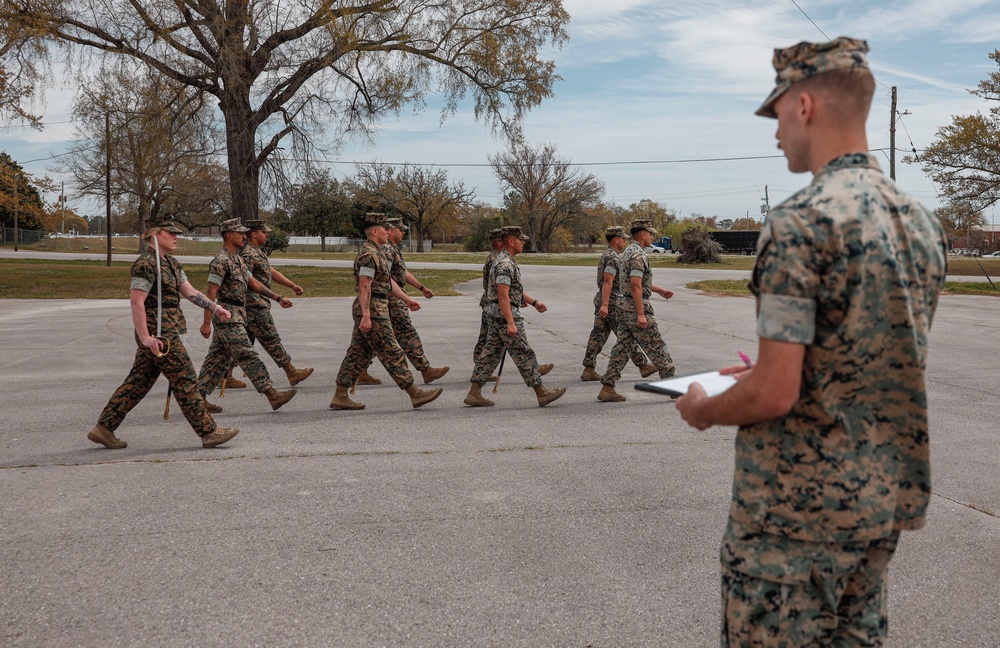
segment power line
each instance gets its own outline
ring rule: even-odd
[[[809,21],[828,41],[832,40],[812,19],[798,4],[795,0],[791,0],[792,3]]]

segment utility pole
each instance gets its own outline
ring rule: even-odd
[[[109,268],[112,263],[112,251],[111,214],[111,166],[110,143],[110,113],[106,111],[105,118],[106,175],[106,183],[105,187],[106,199],[106,219],[105,224],[107,239],[107,253],[106,264]]]
[[[19,200],[18,193],[17,178],[15,177],[13,182],[14,194],[14,250],[16,253],[18,250],[18,204]]]
[[[895,127],[897,116],[910,115],[910,111],[905,111],[901,113],[897,113],[897,86],[891,87],[891,112],[890,135],[890,178],[896,180],[895,170],[896,146],[895,141],[896,127]]]
[[[890,178],[895,180],[895,136],[896,130],[895,125],[896,121],[897,99],[897,87],[892,85],[891,92],[891,112],[890,135]]]

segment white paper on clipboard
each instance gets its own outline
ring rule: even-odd
[[[718,371],[711,371],[636,384],[635,389],[670,395],[675,398],[685,394],[691,384],[697,382],[704,388],[708,396],[715,396],[724,392],[738,382],[732,375],[723,375]]]

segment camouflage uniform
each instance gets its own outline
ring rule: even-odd
[[[420,338],[413,325],[408,307],[402,300],[389,295],[389,311],[392,329],[398,345],[416,369],[422,372],[431,366],[424,352]],[[406,285],[406,266],[399,248],[390,242],[382,246],[383,254],[389,265],[389,275],[401,289]]]
[[[404,390],[413,385],[413,377],[407,366],[407,358],[397,342],[393,332],[388,302],[391,289],[389,264],[378,245],[370,240],[365,240],[354,262],[355,289],[359,291],[359,275],[371,277],[371,299],[369,305],[371,328],[366,334],[360,330],[362,314],[359,298],[355,299],[352,306],[354,328],[350,346],[342,362],[337,378],[337,385],[344,387],[352,387],[361,374],[369,365],[373,356],[377,357],[398,386]]]
[[[722,645],[744,645],[751,630],[762,640],[779,636],[791,645],[838,645],[846,636],[878,646],[886,635],[884,576],[900,531],[923,527],[931,489],[925,376],[929,329],[946,273],[945,238],[935,217],[886,178],[871,155],[860,153],[842,156],[827,163],[808,186],[771,211],[761,233],[751,287],[757,298],[757,332],[763,338],[806,346],[800,397],[787,415],[738,428],[732,503],[721,552],[725,614]]]
[[[600,259],[598,266],[597,283],[598,291],[594,299],[595,313],[594,325],[589,338],[583,362],[584,367],[595,367],[597,357],[604,347],[612,331],[618,338],[620,326],[619,321],[618,303],[621,296],[621,285],[619,281],[621,273],[621,257],[615,249],[609,246]],[[602,303],[602,292],[605,274],[612,274],[613,280],[608,305],[608,311],[607,316],[602,318],[599,314]],[[638,368],[646,365],[646,357],[638,347],[633,345],[630,351],[631,360]]]
[[[250,342],[258,341],[280,368],[292,361],[284,347],[270,311],[272,301],[257,292],[246,291],[246,326]],[[241,251],[241,255],[251,272],[252,276],[269,289],[272,288],[272,273],[268,257],[260,247],[247,243]]]
[[[478,362],[486,343],[489,327],[489,317],[487,313],[490,271],[499,253],[497,250],[492,250],[488,256],[483,268],[483,293],[480,300],[481,314],[481,328],[473,356],[474,364]]]
[[[534,351],[529,346],[524,327],[524,321],[520,314],[520,307],[523,300],[523,286],[521,282],[520,270],[514,258],[506,251],[500,251],[490,269],[486,301],[486,308],[484,312],[487,318],[488,330],[486,342],[474,369],[471,382],[482,384],[488,381],[490,377],[501,361],[505,350],[516,365],[526,385],[533,388],[542,384],[542,378]],[[500,309],[497,284],[508,284],[511,311],[517,328],[517,336],[507,335],[507,323]]]
[[[659,369],[661,376],[671,375],[674,371],[674,365],[657,325],[653,309],[649,301],[652,291],[652,274],[646,253],[638,243],[633,242],[622,253],[619,283],[618,320],[620,328],[617,341],[613,348],[607,369],[601,380],[604,385],[615,386],[628,359],[632,349],[638,346],[649,356],[649,360]],[[639,328],[638,323],[638,316],[630,288],[631,277],[642,277],[642,306],[647,322],[646,328]]]
[[[246,301],[248,292],[248,279],[252,276],[248,267],[240,255],[223,248],[209,265],[208,282],[219,286],[217,302],[230,311],[232,318],[222,323],[214,313],[212,317],[214,329],[211,344],[198,377],[199,391],[206,396],[211,393],[234,361],[241,367],[258,392],[263,393],[272,387],[272,382],[265,366],[254,349],[248,334]]]
[[[126,380],[115,392],[101,414],[98,423],[113,432],[120,426],[126,416],[152,388],[161,373],[166,377],[176,400],[186,418],[199,436],[211,434],[216,428],[216,423],[206,410],[204,402],[198,392],[194,366],[180,338],[186,331],[186,322],[180,306],[180,286],[188,280],[181,265],[172,255],[165,255],[161,261],[162,307],[161,336],[169,341],[169,351],[162,357],[157,357],[135,337],[138,347],[132,368]],[[131,270],[131,289],[148,292],[144,305],[148,330],[153,335],[157,329],[157,289],[155,252],[150,248],[133,263]]]

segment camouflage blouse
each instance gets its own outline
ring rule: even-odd
[[[382,247],[383,253],[389,265],[389,273],[391,278],[399,287],[405,291],[406,281],[406,266],[400,249],[392,243],[388,243]],[[390,296],[389,300],[390,316],[394,318],[410,313],[405,304],[401,299]]]
[[[230,252],[227,248],[223,248],[209,264],[208,283],[218,285],[217,302],[231,312],[231,318],[225,322],[220,321],[214,313],[212,317],[214,325],[237,324],[245,324],[245,314],[244,310],[248,292],[248,281],[252,276],[248,267],[240,254]]]
[[[631,277],[642,277],[642,298],[644,313],[651,315],[653,311],[649,302],[652,292],[652,275],[647,254],[638,243],[632,242],[623,252],[621,256],[621,271],[619,275],[619,285],[620,297],[617,305],[624,310],[635,312],[637,307],[631,294],[630,281]]]
[[[272,271],[267,254],[258,246],[247,243],[241,251],[241,256],[248,267],[253,277],[268,288],[272,287]],[[247,291],[246,300],[246,307],[252,309],[270,309],[271,300],[253,291]]]
[[[926,373],[929,331],[946,273],[946,240],[937,219],[915,200],[900,192],[869,154],[851,154],[833,160],[818,172],[810,185],[770,211],[760,237],[751,287],[757,298],[757,328],[759,337],[806,346],[800,397],[787,415],[738,429],[730,524],[751,532],[821,543],[867,542],[924,525],[930,490]],[[764,560],[747,544],[733,543],[729,550],[745,572]]]
[[[372,295],[369,306],[370,317],[374,319],[389,319],[388,296],[391,290],[390,275],[390,264],[377,244],[367,239],[362,245],[354,262],[355,291],[359,291],[359,276],[365,276],[372,279],[371,288]],[[355,298],[352,308],[353,317],[361,318],[362,314],[359,301]]]
[[[523,287],[521,283],[520,269],[515,260],[507,251],[503,250],[497,256],[491,268],[487,294],[487,302],[486,313],[492,317],[503,318],[503,314],[499,306],[499,298],[497,288],[497,284],[504,284],[509,286],[509,298],[512,313],[515,319],[520,317],[519,309],[523,300]]]
[[[609,300],[609,309],[616,307],[621,294],[621,287],[620,280],[622,264],[621,257],[614,248],[608,247],[602,255],[597,268],[597,293],[594,300],[595,308],[599,309],[602,304],[602,292],[605,275],[610,274],[613,278]]]
[[[186,333],[186,322],[180,305],[181,297],[179,290],[181,285],[188,281],[187,277],[180,263],[172,255],[165,255],[161,260],[162,317],[161,322],[161,335],[165,337],[176,337]],[[156,335],[157,327],[157,283],[155,254],[151,248],[138,257],[131,267],[131,289],[148,293],[144,303],[147,325],[150,335]]]
[[[497,250],[491,250],[483,267],[483,294],[480,301],[480,307],[485,309],[488,301],[487,298],[489,286],[490,271],[499,253]]]

